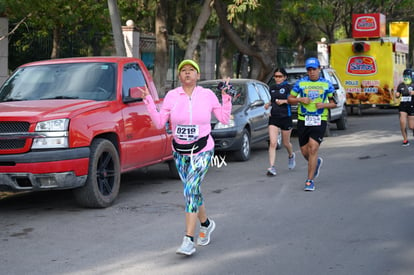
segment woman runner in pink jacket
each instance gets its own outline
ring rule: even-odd
[[[221,122],[225,124],[229,122],[232,107],[231,96],[226,93],[227,84],[222,91],[222,106],[213,91],[196,85],[200,77],[200,70],[198,64],[192,60],[182,60],[178,67],[178,76],[182,86],[169,91],[165,96],[162,106],[158,112],[147,88],[143,92],[144,102],[153,121],[157,128],[163,128],[169,120],[173,133],[173,155],[179,174],[184,186],[186,232],[182,244],[177,250],[177,254],[192,255],[195,251],[194,240],[197,218],[201,224],[197,241],[197,245],[207,245],[210,241],[210,236],[215,228],[215,222],[207,217],[206,210],[200,188],[201,183],[210,165],[211,160],[214,154],[214,141],[211,135],[211,112]]]

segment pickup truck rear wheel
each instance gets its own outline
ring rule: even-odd
[[[168,164],[170,176],[170,178],[175,179],[180,179],[180,178],[177,167],[176,166],[174,158],[173,160],[170,160],[167,162]]]
[[[89,165],[88,175],[86,184],[82,187],[73,190],[75,198],[79,204],[85,207],[96,208],[104,208],[110,206],[116,198],[119,192],[120,184],[120,164],[118,152],[113,144],[109,141],[105,139],[97,139],[92,142]]]

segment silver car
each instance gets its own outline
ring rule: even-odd
[[[252,79],[231,79],[230,83],[232,84],[234,90],[237,92],[232,101],[232,116],[228,125],[224,125],[214,118],[211,123],[212,131],[211,133],[215,141],[215,151],[232,152],[236,159],[240,161],[247,161],[250,157],[252,144],[260,142],[268,142],[269,138],[268,127],[268,121],[270,114],[270,109],[266,110],[264,104],[270,101],[270,96],[268,86],[264,83],[260,81]],[[221,92],[217,87],[222,80],[209,80],[205,81],[201,81],[197,84],[214,91],[221,101]],[[278,139],[278,148],[281,143],[281,138]]]

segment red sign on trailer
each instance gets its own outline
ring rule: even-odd
[[[375,38],[382,37],[386,35],[386,18],[384,14],[378,13],[372,13],[370,14],[353,14],[352,18],[353,32],[353,38]]]

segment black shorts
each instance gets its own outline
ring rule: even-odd
[[[320,126],[305,126],[303,120],[298,120],[297,129],[297,133],[300,147],[301,147],[307,144],[310,138],[315,139],[313,140],[317,141],[320,145],[323,140],[323,139],[327,125],[327,121],[322,120]]]
[[[412,103],[408,102],[404,103],[400,103],[399,108],[399,112],[404,112],[408,114],[408,116],[414,116],[414,105]]]
[[[291,130],[293,127],[292,117],[285,117],[281,118],[269,116],[269,125],[273,125],[278,127],[282,130]]]

